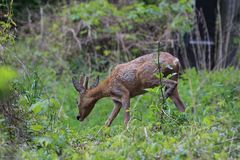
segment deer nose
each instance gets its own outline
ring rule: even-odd
[[[76,118],[77,118],[78,121],[80,118],[79,114]]]

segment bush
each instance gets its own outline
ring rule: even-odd
[[[191,27],[191,17],[193,12],[192,5],[192,0],[186,1],[181,1],[181,3],[174,3],[169,1],[163,0],[156,5],[140,3],[133,3],[126,6],[118,7],[110,3],[106,0],[102,1],[97,0],[70,6],[65,6],[60,9],[51,8],[47,6],[43,8],[43,13],[40,21],[30,23],[28,29],[24,25],[18,37],[18,43],[16,48],[21,48],[18,55],[24,64],[40,64],[47,65],[54,68],[60,72],[69,68],[76,73],[80,70],[83,72],[101,71],[106,71],[111,66],[134,58],[143,54],[156,51],[157,45],[155,42],[163,35],[170,35],[164,33],[166,28],[170,31],[178,31],[185,32]],[[9,54],[15,52],[13,48]],[[66,60],[69,64],[63,63]]]

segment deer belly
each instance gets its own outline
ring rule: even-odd
[[[130,96],[131,98],[142,94],[146,93],[147,91],[143,89],[138,90],[140,89],[136,90],[134,90],[134,91],[130,93]]]

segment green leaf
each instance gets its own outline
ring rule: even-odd
[[[7,95],[8,95],[8,94],[10,91],[10,87],[9,82],[13,80],[17,75],[17,74],[12,68],[5,66],[0,66],[0,99],[1,99]]]
[[[106,56],[107,56],[112,52],[109,50],[104,50],[103,54]]]
[[[34,131],[39,131],[43,129],[43,126],[41,125],[31,125],[30,128]]]
[[[40,113],[41,111],[44,112],[46,111],[49,106],[49,100],[44,100],[40,101],[32,105],[29,110],[34,112],[36,114]]]
[[[55,99],[54,98],[50,98],[50,102],[52,106],[52,107],[57,108],[61,107],[60,106],[59,102]]]
[[[216,116],[211,115],[206,117],[203,119],[203,124],[208,125],[206,126],[210,126],[214,123],[215,117]]]
[[[33,104],[30,108],[29,110],[35,112],[33,113],[38,114],[42,109],[41,103],[37,102],[38,103]]]
[[[36,142],[40,144],[40,145],[45,147],[52,143],[52,139],[49,137],[38,137],[34,140],[36,140]]]

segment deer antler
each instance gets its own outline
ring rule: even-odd
[[[80,81],[79,82],[82,87],[83,87],[84,81],[84,79],[85,75],[81,75],[80,77]]]
[[[78,81],[76,76],[75,75],[72,79],[72,82],[75,88],[78,92],[83,93],[85,90],[81,84],[82,80],[83,81],[81,76],[80,83]]]
[[[89,78],[90,77],[86,76],[83,84],[84,89],[87,90],[88,88],[88,82]]]
[[[90,89],[97,87],[97,86],[99,83],[99,77],[98,75],[95,81],[90,87]]]
[[[72,81],[74,86],[77,91],[81,93],[85,92],[88,88],[88,84],[89,78],[88,76],[84,76],[84,75],[80,77],[80,81],[78,83],[77,78],[75,75],[72,79]],[[98,75],[95,81],[90,87],[90,89],[94,88],[98,85],[99,81],[99,77]]]

